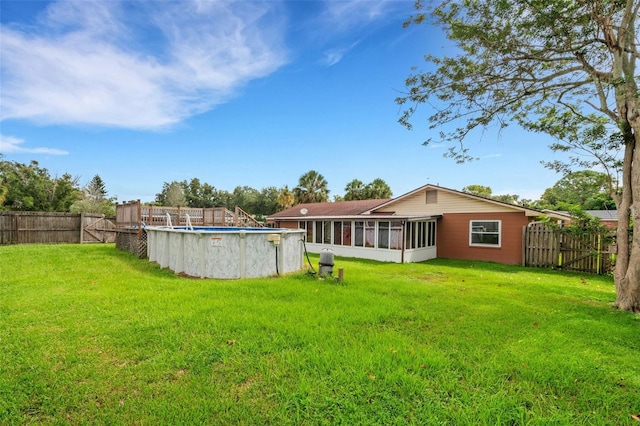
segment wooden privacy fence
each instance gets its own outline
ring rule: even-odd
[[[69,243],[110,243],[115,242],[115,224],[112,218],[108,218],[103,215],[86,213],[29,212],[17,212],[0,212],[0,245],[21,244],[46,244]]]
[[[614,252],[609,238],[605,235],[576,236],[548,226],[541,223],[533,223],[524,228],[524,237],[523,264],[527,266],[553,268],[600,274],[605,274],[611,272],[613,268]]]

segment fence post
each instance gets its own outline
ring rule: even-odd
[[[79,238],[80,240],[80,244],[83,244],[84,240],[83,241],[84,233],[84,212],[83,212],[81,213],[80,214],[80,228],[79,232],[80,234]]]
[[[14,226],[15,238],[15,242],[16,244],[20,244],[19,233],[19,213],[14,215]]]

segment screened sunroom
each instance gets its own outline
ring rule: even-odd
[[[305,239],[306,248],[309,252],[317,253],[326,248],[332,249],[335,255],[339,256],[363,258],[401,263],[421,261],[436,258],[436,243],[437,217],[432,216],[415,218],[403,217],[364,218],[360,217],[354,218],[322,218],[302,220],[298,221],[298,228],[306,230]]]

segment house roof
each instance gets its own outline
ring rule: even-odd
[[[523,212],[526,216],[535,217],[544,214],[542,211],[471,194],[434,185],[428,184],[393,199],[378,199],[300,204],[269,216],[269,220],[279,220],[288,219],[293,220],[326,218],[372,217],[384,217],[396,215],[394,206],[418,193],[431,189],[442,191],[491,204]],[[423,215],[401,215],[410,220],[440,217],[442,213],[433,212]]]
[[[538,210],[489,198],[483,197],[468,193],[430,184],[427,184],[405,194],[389,200],[383,204],[374,207],[365,213],[372,213],[372,211],[391,207],[398,202],[402,200],[410,197],[419,192],[430,189],[434,189],[460,195],[469,198],[479,200],[497,205],[506,206],[515,210],[522,211],[528,216],[538,216],[544,213]]]
[[[362,214],[376,207],[389,201],[391,199],[370,199],[368,200],[340,201],[336,202],[308,203],[299,204],[269,216],[269,218],[276,219],[313,217],[332,216],[353,216]],[[303,209],[306,209],[305,214],[302,213]]]
[[[617,210],[585,210],[584,212],[603,221],[618,221]],[[566,211],[542,210],[546,215],[550,217],[563,220],[570,221],[574,219],[570,212]]]
[[[592,216],[600,218],[601,220],[618,221],[617,212],[617,210],[585,210],[586,213]]]

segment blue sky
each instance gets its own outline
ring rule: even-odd
[[[515,194],[535,200],[561,177],[539,163],[552,158],[549,138],[510,128],[498,135],[490,130],[469,139],[467,145],[480,160],[460,166],[442,156],[446,148],[437,144],[426,147],[420,143],[431,136],[424,121],[430,111],[426,105],[420,106],[411,132],[396,122],[402,112],[394,102],[413,66],[422,67],[424,53],[453,53],[452,47],[439,29],[423,25],[402,29],[402,23],[413,11],[413,1],[170,1],[0,1],[0,151],[6,160],[27,163],[34,159],[54,176],[70,172],[83,186],[99,173],[110,195],[122,200],[153,201],[165,182],[199,179],[221,190],[232,191],[236,186],[294,188],[300,176],[313,168],[329,182],[330,196],[343,195],[345,184],[356,178],[366,183],[382,177],[397,197],[429,182],[457,190],[472,184],[490,186],[495,194]]]

